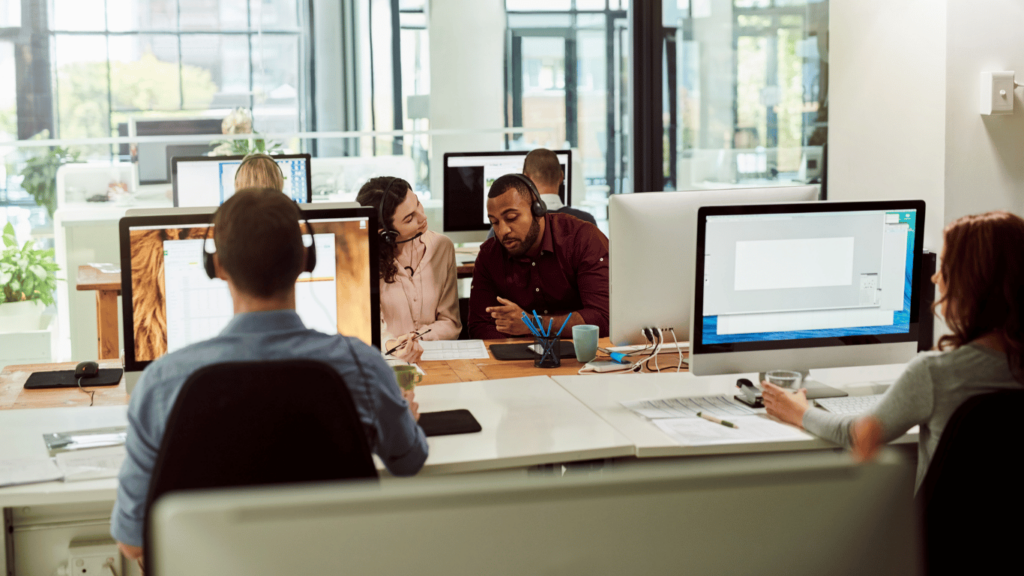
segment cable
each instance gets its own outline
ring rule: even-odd
[[[656,332],[658,341],[657,347],[654,354],[655,367],[657,372],[660,373],[660,367],[658,363],[658,354],[660,353],[664,340],[661,329],[659,328],[653,328],[652,330]]]
[[[669,329],[670,334],[671,333],[673,337],[673,341],[677,350],[679,361],[677,365],[677,372],[680,372],[683,362],[683,358],[682,353],[680,348],[674,331],[674,327]]]
[[[94,397],[95,391],[86,390],[81,386],[81,382],[82,378],[80,376],[77,381],[79,390],[89,395],[90,397],[90,407],[93,406],[94,401]]]
[[[115,570],[112,559],[108,559],[103,565],[103,567],[107,568],[113,575],[114,576],[119,576],[118,572]]]

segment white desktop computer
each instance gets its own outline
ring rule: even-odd
[[[919,200],[868,202],[828,202],[796,204],[701,207],[698,212],[691,340],[690,371],[697,375],[761,372],[773,369],[790,369],[805,372],[814,368],[905,363],[917,352],[919,336],[919,294],[925,203]]]
[[[697,209],[704,206],[812,201],[819,199],[818,186],[800,186],[612,195],[609,199],[609,222],[610,336],[613,344],[646,344],[640,329],[653,327],[674,328],[676,337],[681,341],[689,339]]]
[[[202,250],[208,233],[212,237],[212,211],[203,212],[124,217],[120,222],[120,240],[122,283],[122,302],[126,385],[131,389],[144,368],[162,355],[217,335],[233,316],[233,304],[225,281],[208,278],[203,266]],[[317,246],[317,262],[312,274],[303,273],[296,282],[296,309],[306,327],[330,334],[339,333],[356,337],[371,345],[380,346],[378,258],[376,236],[376,211],[371,208],[322,208],[317,205],[300,205],[313,230],[312,240]],[[308,246],[310,240],[308,234],[303,238]]]
[[[522,173],[525,159],[529,151],[512,151],[459,153],[448,153],[444,154],[443,191],[443,232],[457,242],[483,242],[491,228],[486,212],[487,195],[491,185],[498,178],[509,173]],[[572,154],[571,150],[556,150],[555,153],[562,167],[564,178],[559,191],[559,197],[564,205],[571,206]]]
[[[200,156],[198,157],[175,157],[171,159],[171,177],[173,188],[173,201],[175,207],[190,207],[219,206],[235,193],[234,185],[235,175],[245,156]],[[297,203],[308,203],[312,201],[312,190],[309,154],[273,155],[284,177],[284,192]]]

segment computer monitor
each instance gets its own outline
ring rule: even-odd
[[[124,362],[126,372],[137,372],[164,354],[217,335],[233,316],[233,305],[226,281],[207,278],[202,259],[203,239],[211,225],[213,213],[125,217],[120,220]],[[378,260],[376,236],[376,212],[371,208],[325,209],[305,204],[302,208],[309,220],[317,248],[317,264],[312,274],[302,273],[296,284],[296,310],[307,327],[327,333],[339,333],[356,337],[373,346],[380,346]]]
[[[492,183],[501,176],[512,173],[522,173],[524,161],[530,151],[502,151],[498,152],[445,153],[444,157],[443,188],[443,226],[445,232],[475,232],[481,242],[491,227],[486,211],[487,194]],[[570,150],[554,151],[562,167],[564,178],[559,190],[559,197],[564,205],[571,206],[570,186],[566,184],[571,182],[572,154]]]
[[[613,195],[609,198],[610,338],[615,345],[647,343],[640,329],[651,327],[674,328],[676,337],[682,342],[689,339],[692,282],[694,271],[694,248],[696,240],[696,214],[700,206],[779,202],[815,201],[819,197],[818,186],[803,186],[627,194]]]
[[[921,573],[921,540],[912,497],[914,469],[896,450],[884,450],[872,463],[856,464],[847,454],[823,451],[724,458],[700,462],[643,462],[594,474],[559,477],[460,475],[386,484],[352,482],[316,485],[259,487],[170,494],[157,500],[150,514],[147,569],[162,574],[271,576],[281,574],[326,574],[395,575],[413,571],[422,576],[560,574],[664,574],[915,575]]]
[[[918,305],[925,204],[919,200],[852,202],[703,207],[698,210],[690,369],[696,375],[760,372],[778,368],[798,370],[907,362],[917,351],[919,323]]]
[[[165,118],[161,119],[135,119],[137,136],[174,136],[197,135],[216,135],[222,132],[222,120],[218,118]],[[138,166],[140,184],[167,183],[170,179],[170,174],[168,170],[169,144],[165,142],[146,142],[137,144]],[[192,151],[189,155],[198,155],[214,148],[209,142],[198,142],[187,144]],[[130,145],[126,143],[119,146],[119,155],[126,160],[130,159]],[[125,138],[129,135],[128,124],[123,122],[118,124],[118,135]]]
[[[174,207],[218,206],[235,193],[234,183],[235,175],[245,156],[199,156],[197,157],[176,157],[171,159],[171,168],[173,188]],[[297,202],[308,203],[312,201],[312,192],[309,154],[287,154],[273,156],[284,176],[284,193]]]

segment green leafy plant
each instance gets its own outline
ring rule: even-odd
[[[37,205],[45,207],[52,219],[56,206],[56,172],[64,164],[77,162],[79,158],[78,152],[72,152],[66,148],[54,146],[44,153],[28,159],[25,167],[20,173],[23,177],[22,188],[33,196]],[[45,130],[37,135],[36,139],[48,139],[48,131]]]
[[[21,248],[18,247],[13,226],[9,221],[3,229],[2,239],[4,248],[0,255],[0,302],[19,302],[27,300],[38,300],[47,305],[54,304],[53,294],[57,283],[55,273],[60,267],[54,262],[54,250],[36,250],[31,240],[25,242]]]
[[[214,155],[246,155],[258,153],[274,155],[282,152],[282,147],[280,143],[272,141],[268,145],[265,139],[260,138],[245,140],[222,140],[213,142],[212,144],[218,145]],[[253,136],[258,136],[259,132],[255,132]]]

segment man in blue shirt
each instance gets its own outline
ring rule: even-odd
[[[383,361],[380,352],[356,339],[339,335],[329,335],[305,328],[295,310],[295,282],[304,266],[306,254],[299,227],[300,211],[283,193],[273,190],[248,190],[239,192],[222,205],[214,217],[214,237],[217,250],[213,257],[217,277],[227,282],[233,299],[234,317],[218,336],[166,355],[150,364],[144,371],[132,395],[128,410],[127,457],[120,471],[117,497],[112,516],[111,532],[125,557],[141,559],[147,492],[168,417],[182,386],[191,374],[202,367],[223,362],[303,358],[319,360],[334,366],[348,386],[372,448],[392,474],[403,476],[416,474],[425,462],[428,450],[423,432],[416,423],[418,406],[410,395],[404,397],[389,366]]]

